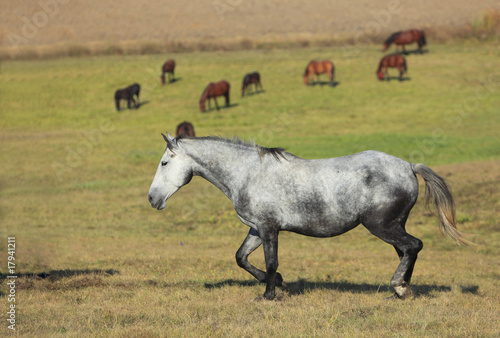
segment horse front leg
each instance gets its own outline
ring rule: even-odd
[[[255,229],[251,228],[247,236],[242,244],[238,250],[236,254],[236,261],[239,267],[243,268],[258,280],[259,282],[264,283],[266,282],[266,273],[249,263],[248,256],[254,251],[262,244],[262,240],[259,236],[259,234]],[[276,286],[283,286],[283,281],[282,276],[277,272]]]
[[[219,110],[220,109],[217,102],[216,98],[214,95],[213,99],[215,103],[216,109]]]
[[[275,297],[275,287],[278,280],[278,275],[277,271],[278,265],[278,231],[277,231],[271,229],[260,235],[263,243],[265,260],[266,268],[266,289],[263,295],[264,299],[273,300]]]

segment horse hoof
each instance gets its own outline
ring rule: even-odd
[[[393,294],[393,295],[386,298],[386,300],[390,301],[397,300],[403,299],[396,293]]]

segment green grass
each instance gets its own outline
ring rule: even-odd
[[[18,334],[31,337],[64,333],[72,336],[199,335],[274,336],[390,335],[403,336],[491,336],[499,333],[499,295],[497,264],[499,248],[500,118],[500,76],[497,67],[500,48],[494,44],[451,43],[431,46],[428,54],[407,56],[410,81],[379,82],[374,73],[381,55],[378,46],[362,46],[358,57],[347,59],[341,50],[312,49],[175,54],[178,81],[161,87],[157,69],[167,57],[149,56],[66,58],[56,60],[3,62],[0,75],[1,141],[0,215],[3,227],[0,248],[1,273],[6,274],[6,235],[16,236],[18,280]],[[281,146],[303,158],[319,158],[339,156],[368,149],[378,149],[403,158],[431,165],[451,181],[457,201],[458,224],[479,246],[461,249],[438,234],[435,217],[419,201],[408,222],[408,230],[425,243],[412,278],[416,299],[390,303],[383,299],[391,294],[388,283],[398,263],[395,251],[360,227],[335,239],[315,239],[282,232],[280,239],[280,270],[290,287],[280,291],[276,302],[249,302],[265,290],[235,263],[234,256],[248,229],[239,222],[228,199],[208,183],[196,178],[168,201],[166,210],[159,212],[149,206],[146,195],[165,145],[159,132],[175,132],[176,125],[185,120],[192,122],[198,135],[240,136],[266,146]],[[232,107],[201,114],[197,103],[205,84],[225,78],[232,84]],[[334,60],[338,86],[303,86],[301,74],[310,58]],[[113,91],[135,82],[141,83],[143,105],[137,110],[114,111]],[[240,83],[245,72],[260,71],[265,92],[240,99]],[[253,264],[263,267],[262,249],[250,257]],[[7,289],[3,279],[0,301],[4,310]],[[0,334],[7,331],[5,323],[0,326]]]

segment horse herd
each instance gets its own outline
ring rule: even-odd
[[[380,61],[376,73],[379,80],[390,79],[388,75],[388,68],[396,68],[399,72],[399,80],[403,81],[403,74],[408,70],[406,60],[402,54],[406,54],[405,45],[416,42],[418,46],[417,52],[423,53],[423,48],[426,44],[426,39],[424,31],[413,29],[406,31],[400,31],[392,34],[385,40],[382,51],[386,51],[393,42],[396,46],[397,52],[393,54],[385,55]],[[199,108],[201,112],[206,112],[206,104],[208,99],[208,109],[211,109],[210,99],[214,100],[215,108],[219,111],[219,106],[217,102],[217,97],[224,96],[226,107],[230,106],[230,83],[224,80],[217,82],[210,82],[203,91],[199,103]],[[318,83],[320,74],[327,74],[330,86],[335,86],[335,68],[333,63],[329,60],[318,61],[313,60],[308,63],[303,75],[303,80],[305,85],[315,84],[314,79],[315,75]],[[120,111],[120,100],[127,100],[127,106],[130,110],[132,103],[136,109],[139,103],[140,85],[135,83],[127,88],[120,89],[115,92],[115,102],[117,111]],[[248,93],[258,93],[263,91],[260,74],[257,71],[244,75],[241,88],[241,97]],[[163,86],[166,81],[165,74],[169,83],[175,81],[175,77],[174,73],[176,64],[173,59],[169,59],[162,66],[161,82]],[[177,129],[180,134],[175,135],[194,136],[194,129],[192,125],[187,126],[180,124]],[[398,51],[400,45],[402,48],[402,53]],[[133,98],[137,97],[137,101]]]

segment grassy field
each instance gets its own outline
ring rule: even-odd
[[[500,138],[498,43],[461,43],[433,45],[425,55],[408,55],[408,81],[378,82],[375,72],[380,56],[380,46],[362,46],[348,59],[344,50],[314,49],[171,54],[177,61],[177,81],[161,87],[158,69],[168,56],[112,56],[1,63],[0,81],[2,165],[0,200],[2,228],[0,251],[2,279],[0,304],[6,319],[8,290],[6,284],[7,236],[16,236],[17,310],[17,335],[44,336],[62,333],[72,336],[174,336],[496,336],[500,331],[500,309],[498,259],[500,252]],[[254,140],[262,146],[281,146],[304,159],[339,156],[367,149],[378,149],[414,162],[426,162],[451,182],[456,200],[459,225],[478,246],[461,248],[439,235],[436,219],[419,200],[407,224],[408,231],[425,242],[412,279],[415,298],[404,302],[388,302],[390,279],[399,261],[393,248],[369,234],[363,226],[334,239],[315,239],[282,232],[280,239],[280,269],[289,287],[278,291],[277,301],[250,302],[265,289],[235,264],[234,255],[249,229],[239,222],[226,196],[198,177],[172,197],[162,213],[150,208],[146,195],[165,145],[159,132],[175,132],[176,125],[186,119],[194,124],[198,136],[217,135]],[[197,102],[206,83],[226,78],[231,84],[231,107],[201,114]],[[325,85],[304,86],[300,75],[311,58],[329,58],[335,62],[337,87]],[[142,83],[140,109],[114,111],[113,92],[134,82]],[[240,99],[240,83],[245,72],[260,71],[265,92]],[[264,267],[261,248],[249,258],[255,265]],[[10,333],[3,319],[0,334]]]

